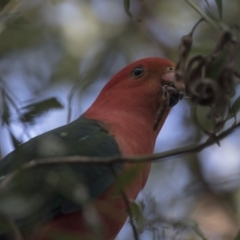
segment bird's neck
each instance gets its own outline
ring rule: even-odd
[[[108,130],[115,138],[117,142],[122,155],[127,156],[151,154],[153,153],[156,139],[159,132],[168,114],[169,110],[164,114],[159,124],[158,128],[154,131],[153,128],[156,117],[159,104],[157,104],[157,99],[151,102],[146,102],[146,100],[150,100],[154,98],[146,98],[146,96],[139,100],[133,98],[134,96],[125,95],[118,99],[118,95],[107,98],[103,94],[103,98],[101,98],[101,93],[93,105],[83,114],[86,118],[98,120],[98,121],[102,122],[104,128]],[[124,166],[124,171],[128,172],[133,170],[139,173],[135,178],[133,185],[127,189],[131,190],[126,193],[129,199],[136,199],[138,192],[138,190],[143,188],[147,180],[151,166],[151,161],[150,161],[139,164],[131,164],[126,163]]]
[[[118,95],[109,97],[103,96],[100,95],[90,108],[84,113],[85,118],[94,119],[104,123],[104,128],[106,128],[115,138],[123,155],[138,155],[149,154],[153,153],[154,148],[156,139],[159,132],[167,116],[169,111],[166,112],[160,122],[158,127],[154,132],[153,127],[156,118],[157,110],[159,106],[156,99],[150,98],[147,99],[153,99],[152,102],[146,102],[147,98],[143,97],[144,98],[138,100],[131,96],[127,95],[121,96],[121,99],[116,99]]]

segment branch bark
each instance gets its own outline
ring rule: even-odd
[[[37,159],[31,161],[25,164],[17,170],[12,172],[5,176],[2,180],[0,184],[0,188],[5,186],[19,171],[24,170],[35,168],[39,166],[48,165],[53,165],[62,163],[71,164],[89,164],[87,163],[96,164],[111,164],[119,162],[135,163],[140,163],[159,160],[164,161],[171,157],[195,152],[199,152],[208,147],[212,145],[217,143],[229,135],[235,130],[240,127],[240,121],[221,133],[217,135],[210,136],[206,141],[200,144],[195,144],[184,147],[178,148],[160,153],[149,155],[134,156],[130,157],[124,156],[99,157],[75,156],[71,156],[51,158]]]

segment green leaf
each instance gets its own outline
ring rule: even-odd
[[[127,15],[132,19],[133,19],[133,17],[130,11],[130,0],[124,0],[124,9]]]
[[[222,0],[215,0],[218,10],[220,20],[221,18],[222,20],[222,6],[223,8],[222,4]]]
[[[181,227],[181,226],[190,228],[200,237],[204,240],[208,240],[207,239],[204,234],[201,230],[196,222],[192,220],[179,220],[181,221],[177,221],[174,225],[177,227]]]
[[[208,16],[215,21],[218,20],[218,17],[214,10],[212,8],[208,1],[209,0],[205,0],[206,6],[205,7],[205,11]]]
[[[87,237],[85,236],[78,235],[71,233],[72,232],[67,233],[63,231],[59,230],[60,231],[52,231],[51,235],[51,239],[54,240],[90,240],[95,238],[93,237],[96,237],[93,233],[88,235]]]
[[[62,109],[63,107],[61,103],[54,97],[52,98],[46,99],[42,101],[31,104],[28,105],[22,108],[23,109],[27,111],[20,116],[21,121],[26,122],[32,123],[34,120],[36,118],[40,116],[50,110],[55,109]]]
[[[216,19],[210,10],[206,8],[205,11],[207,15],[208,16],[212,19],[215,20],[216,20]]]
[[[130,0],[123,0],[124,8],[125,11],[128,16],[133,20],[139,22],[142,20],[140,19],[138,19],[134,18],[130,11]]]
[[[237,235],[234,239],[235,240],[240,240],[240,230]]]
[[[0,5],[0,11],[11,1],[9,0],[1,0]]]
[[[240,109],[240,95],[235,101],[233,104],[231,109],[233,114],[236,114]]]
[[[129,11],[130,7],[130,0],[124,0],[124,7],[125,11]]]
[[[129,199],[129,203],[130,207],[134,222],[138,232],[141,233],[144,231],[146,220],[143,214],[144,204],[143,202],[138,203],[134,201],[130,201]]]
[[[223,71],[219,71],[219,69],[223,69],[228,57],[228,52],[226,51],[220,51],[222,52],[218,54],[216,58],[209,63],[207,68],[206,69],[206,74],[205,72],[206,77],[214,79],[218,79],[220,76],[222,72]]]
[[[49,2],[53,5],[57,4],[57,1],[55,0],[49,0]]]

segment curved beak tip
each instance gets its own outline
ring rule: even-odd
[[[170,72],[172,73],[167,73],[162,76],[162,80],[169,83],[175,87],[178,92],[179,96],[180,99],[182,100],[186,94],[185,91],[185,84],[182,82],[180,82],[176,81],[175,72]]]

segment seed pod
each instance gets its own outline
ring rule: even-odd
[[[219,53],[219,52],[223,50],[227,43],[232,42],[234,42],[232,38],[232,36],[231,32],[227,31],[226,31],[224,32],[223,32],[219,38],[219,39],[216,45],[214,50],[213,50],[211,55],[215,55]]]
[[[196,80],[201,78],[202,70],[203,67],[205,62],[205,58],[201,55],[196,55],[189,60],[186,70],[189,74],[188,73],[188,78],[185,80],[189,83],[190,82],[195,82]]]
[[[221,91],[222,91],[218,83],[212,79],[208,78],[204,79],[202,79],[197,81],[190,85],[189,90],[189,95],[193,102],[195,102],[201,105],[205,106],[216,103],[221,95]]]
[[[225,68],[221,74],[218,80],[218,81],[224,92],[225,93],[229,96],[231,97],[235,94],[234,79],[233,73],[231,69]]]

